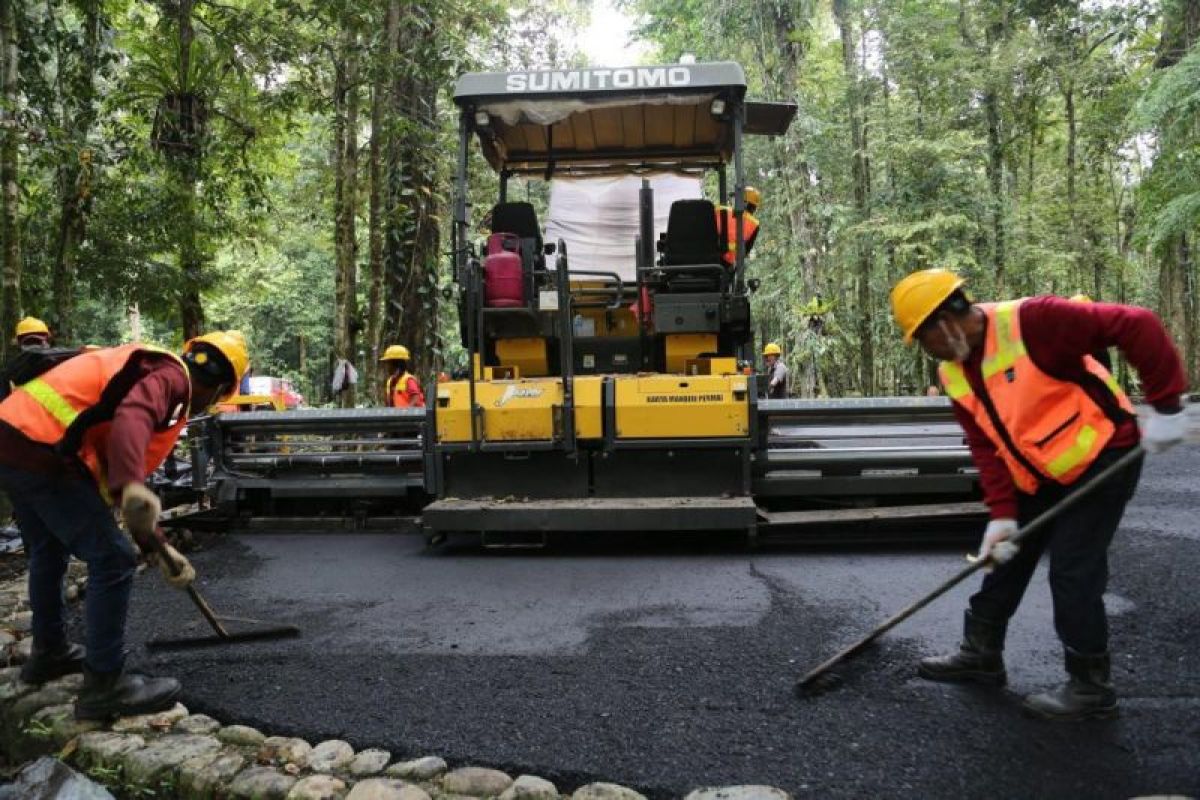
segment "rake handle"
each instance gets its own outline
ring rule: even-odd
[[[223,639],[229,639],[230,635],[208,603],[193,585],[188,585],[185,590],[190,599],[213,629],[218,636]],[[153,546],[161,563],[165,564],[167,569],[173,576],[177,576],[180,571],[173,560],[167,554],[164,541],[156,535],[153,539]]]
[[[902,609],[862,638],[836,654],[805,674],[799,681],[800,686],[807,685],[834,666],[852,657],[878,638],[922,609],[979,570],[992,565],[994,561],[990,555],[963,568],[928,594]],[[1138,445],[1103,470],[1086,483],[1045,511],[1014,534],[1009,541],[1017,544],[1045,526],[1144,455],[1144,449]]]

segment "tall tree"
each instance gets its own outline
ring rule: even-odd
[[[359,72],[359,36],[357,20],[347,14],[343,19],[334,56],[334,129],[333,162],[335,174],[335,243],[334,358],[357,362],[357,334],[360,324],[358,315],[356,218],[358,210],[358,120],[360,91]],[[354,407],[355,391],[352,387],[339,396],[343,407]]]
[[[19,173],[19,148],[20,125],[18,117],[19,97],[18,66],[19,62],[17,0],[0,0],[0,241],[3,245],[2,262],[0,266],[0,357],[7,359],[13,330],[21,312],[21,257],[18,222],[20,198]]]

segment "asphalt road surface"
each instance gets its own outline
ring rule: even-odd
[[[195,711],[308,739],[345,738],[357,747],[380,746],[399,756],[441,755],[454,765],[468,763],[544,775],[568,790],[587,780],[613,780],[658,797],[677,796],[696,786],[761,782],[813,797],[1052,797],[1123,798],[1152,793],[1200,793],[1200,455],[1198,451],[1170,453],[1151,462],[1113,548],[1110,592],[1115,682],[1123,697],[1118,721],[1054,725],[1023,717],[1019,696],[1059,682],[1061,654],[1054,636],[1044,566],[1013,623],[1008,652],[1010,687],[1004,691],[937,685],[914,678],[916,658],[956,646],[965,599],[977,580],[936,602],[842,672],[846,682],[832,693],[801,701],[791,694],[795,677],[944,579],[962,564],[962,549],[743,550],[739,545],[656,537],[558,547],[548,552],[494,552],[462,547],[428,552],[417,536],[250,534],[226,538],[194,558],[204,592],[223,614],[272,618],[302,626],[302,639],[151,655],[138,646],[149,637],[203,633],[185,596],[163,588],[151,573],[140,576],[130,621],[134,659],[149,670],[183,679],[186,703]]]

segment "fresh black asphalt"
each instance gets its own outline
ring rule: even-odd
[[[194,557],[202,589],[220,613],[293,622],[305,630],[299,640],[152,654],[139,647],[149,637],[200,634],[195,610],[151,574],[140,575],[131,614],[130,643],[139,666],[183,679],[190,709],[306,739],[345,738],[357,747],[384,747],[399,756],[441,755],[454,765],[475,764],[547,776],[567,790],[590,780],[614,780],[656,797],[679,796],[698,786],[761,783],[811,797],[1120,798],[1162,793],[1200,795],[1200,466],[1200,452],[1178,450],[1151,460],[1113,548],[1110,594],[1115,681],[1122,696],[1122,716],[1115,721],[1054,725],[1023,717],[1019,695],[1056,683],[1061,676],[1043,567],[1013,624],[1008,653],[1011,683],[1006,691],[935,685],[914,678],[915,659],[956,645],[963,604],[974,580],[928,608],[855,662],[836,691],[803,701],[791,694],[795,677],[949,575],[962,564],[962,549],[746,550],[735,543],[694,542],[664,536],[570,544],[542,552],[495,552],[463,547],[429,551],[415,535],[251,534],[225,537]]]

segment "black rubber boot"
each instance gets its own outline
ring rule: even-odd
[[[85,651],[82,646],[66,642],[59,643],[50,647],[42,647],[35,638],[32,648],[31,656],[21,668],[20,678],[24,683],[39,684],[67,675],[82,672],[83,662]]]
[[[154,713],[167,710],[173,707],[182,687],[178,680],[171,678],[154,678],[136,673],[121,671],[106,673],[93,672],[84,666],[84,681],[75,704],[75,718],[81,720],[108,720],[118,717]]]
[[[969,682],[992,686],[1003,686],[1007,680],[1003,657],[1003,653],[1007,624],[984,619],[967,610],[964,615],[964,628],[963,641],[958,652],[948,655],[925,658],[918,665],[918,675],[928,680],[943,682]]]
[[[1066,648],[1065,661],[1069,678],[1067,682],[1055,690],[1028,696],[1023,705],[1027,712],[1039,718],[1055,721],[1073,721],[1110,718],[1118,715],[1117,697],[1110,680],[1111,669],[1109,653],[1085,654]]]

